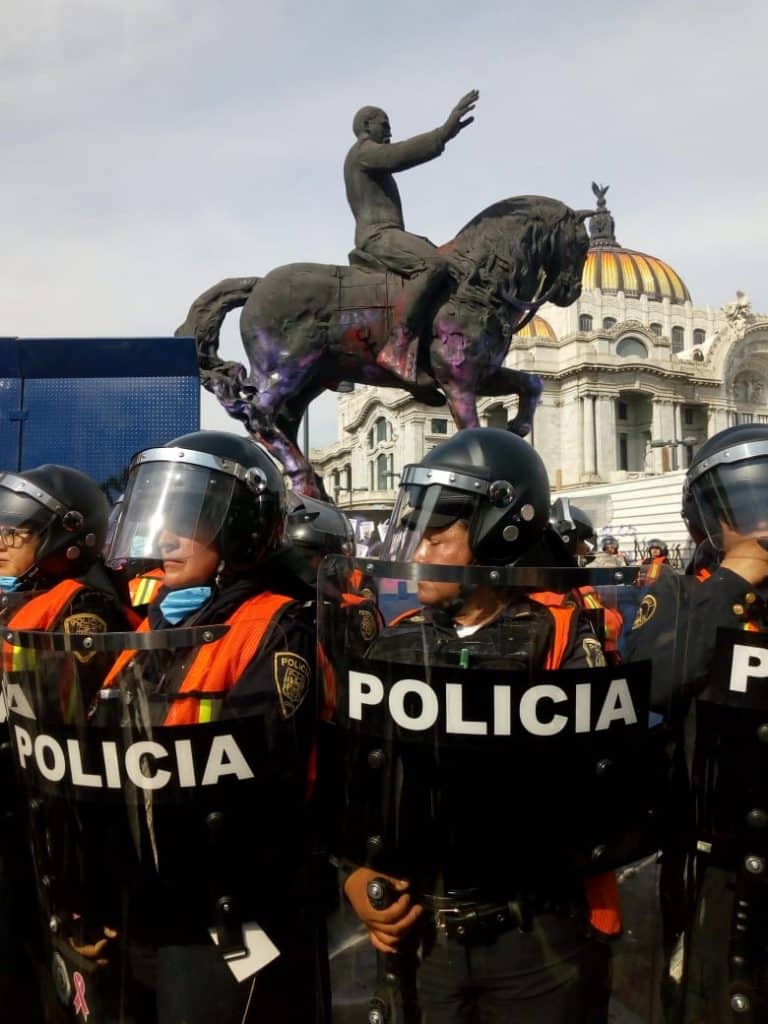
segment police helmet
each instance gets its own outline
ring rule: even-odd
[[[572,553],[582,543],[594,546],[595,536],[595,530],[590,518],[585,511],[576,506],[566,497],[560,497],[553,503],[550,513],[550,521],[553,527]]]
[[[284,557],[286,566],[310,587],[315,588],[319,564],[326,555],[337,554],[352,556],[355,552],[354,530],[351,523],[339,509],[330,503],[301,494],[291,490],[288,494],[288,512],[285,535],[287,549]]]
[[[724,551],[724,531],[729,530],[744,537],[753,537],[768,546],[768,424],[739,424],[722,431],[707,440],[694,456],[684,482],[682,514],[695,538],[697,529],[703,532],[717,551]]]
[[[281,474],[264,449],[249,438],[219,431],[198,431],[177,438],[160,447],[141,452],[132,459],[121,512],[108,557],[111,564],[120,566],[131,560],[157,561],[163,557],[159,539],[166,532],[193,539],[207,545],[215,545],[223,562],[222,570],[231,576],[252,567],[279,549],[285,532],[286,492]]]
[[[668,556],[668,548],[665,542],[658,538],[652,538],[647,543],[646,547],[649,554],[652,549],[658,549],[664,557]]]
[[[503,565],[512,564],[541,539],[548,525],[550,504],[549,483],[543,461],[531,445],[512,433],[494,428],[468,428],[460,431],[428,452],[420,464],[406,466],[381,555],[384,560],[409,561],[425,529],[449,525],[458,520],[465,520],[469,529],[469,545],[476,564]]]
[[[619,548],[619,541],[614,535],[606,535],[602,538],[601,545],[601,550],[604,552],[611,548],[615,548],[617,552]]]
[[[55,580],[80,575],[100,556],[106,536],[109,511],[107,498],[93,479],[76,469],[54,464],[47,464],[17,473],[8,472],[0,473],[0,524],[5,527],[28,529],[39,537],[34,566],[23,576]]]

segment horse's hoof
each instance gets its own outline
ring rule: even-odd
[[[524,421],[520,422],[516,420],[510,420],[507,425],[507,430],[522,438],[526,437],[531,432],[531,426],[530,422]]]

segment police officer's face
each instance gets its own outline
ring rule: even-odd
[[[159,546],[163,558],[164,582],[167,587],[174,589],[208,584],[215,577],[220,558],[218,551],[212,544],[206,544],[188,537],[182,537],[166,529],[159,535]]]
[[[472,555],[469,544],[469,527],[463,520],[457,520],[448,526],[440,528],[426,528],[413,556],[414,563],[426,565],[453,565],[460,566],[472,564]],[[455,600],[460,594],[460,585],[454,582],[420,581],[418,585],[418,599],[424,605],[443,605]]]
[[[40,536],[32,531],[21,527],[0,527],[0,575],[18,578],[31,568],[34,564],[37,550],[40,543]]]

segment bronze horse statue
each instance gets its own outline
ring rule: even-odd
[[[341,381],[407,389],[420,402],[434,406],[447,404],[458,428],[479,426],[476,397],[518,394],[518,412],[507,428],[525,437],[542,389],[539,377],[502,366],[513,334],[523,327],[545,301],[566,307],[578,298],[589,239],[583,221],[593,211],[575,211],[556,200],[543,197],[516,197],[497,202],[476,216],[441,250],[449,260],[450,274],[433,299],[419,334],[418,377],[409,385],[374,361],[395,320],[404,280],[371,264],[346,267],[299,263],[278,267],[262,278],[224,279],[196,299],[177,334],[196,338],[202,383],[283,466],[296,490],[314,497],[323,496],[322,483],[297,445],[298,425],[309,403],[325,389],[336,389]],[[219,331],[226,313],[242,305],[241,336],[250,364],[250,373],[240,363],[223,361],[218,355]]]

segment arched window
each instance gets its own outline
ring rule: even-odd
[[[609,330],[615,326],[617,322],[616,318],[608,316],[603,318],[603,329]]]
[[[376,489],[380,491],[389,490],[392,486],[393,474],[392,470],[393,466],[393,458],[391,454],[388,455],[383,453],[376,458]]]
[[[616,347],[616,354],[625,358],[639,358],[644,359],[648,357],[647,349],[645,345],[639,338],[632,336],[621,338]]]
[[[698,346],[704,344],[706,337],[706,332],[702,329],[695,329],[693,332],[693,345]]]
[[[579,331],[586,332],[592,331],[593,327],[593,319],[591,315],[585,314],[580,314],[579,319]]]
[[[676,353],[682,351],[684,347],[684,328],[680,326],[673,326],[671,333],[672,351]]]
[[[663,332],[663,328],[661,323],[656,322],[652,322],[649,326],[650,330],[655,336],[660,337]]]

